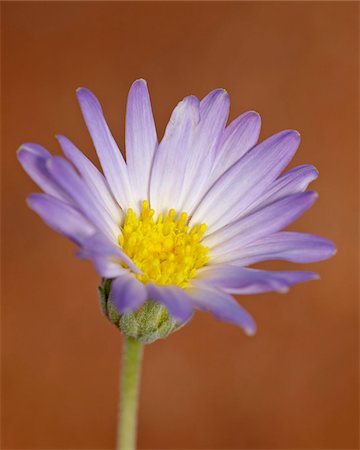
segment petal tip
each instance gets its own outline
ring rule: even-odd
[[[29,208],[32,208],[33,201],[33,197],[32,199],[30,194],[26,199],[26,203]]]
[[[287,294],[289,291],[289,287],[287,286],[283,286],[277,289],[276,290],[277,293],[282,294]]]
[[[147,81],[145,79],[141,78],[137,79],[133,82],[132,86],[133,85],[140,84],[147,86]]]
[[[97,101],[96,97],[88,88],[82,87],[80,87],[76,89],[76,94],[79,101],[89,99],[93,99]]]
[[[247,115],[252,118],[259,120],[261,120],[261,116],[260,115],[257,111],[253,110],[249,110],[251,111],[248,111]]]
[[[81,107],[82,105],[82,103],[94,97],[94,95],[91,91],[84,87],[80,87],[76,89],[76,95],[78,100],[80,104]]]
[[[309,165],[308,168],[309,169],[307,174],[308,176],[311,180],[312,181],[318,178],[319,174],[319,172],[317,168],[315,166]]]
[[[26,150],[23,145],[24,144],[20,145],[16,151],[17,158],[20,159]]]
[[[227,99],[225,100],[229,101],[229,95],[227,90],[223,88],[217,88],[209,93],[205,98],[205,99],[209,98],[214,100],[217,99]]]
[[[255,323],[251,326],[248,326],[244,328],[244,331],[246,335],[250,337],[254,336],[257,332],[257,327]]]
[[[228,91],[226,89],[220,88],[221,95],[225,100],[226,106],[227,104],[229,108],[230,98]]]
[[[246,115],[247,122],[259,133],[260,133],[261,125],[262,123],[260,114],[256,111],[252,110],[245,113]]]
[[[35,210],[36,206],[37,199],[38,200],[45,194],[33,193],[29,195],[28,195],[26,199],[26,203],[27,205],[30,209]]]
[[[291,129],[287,130],[286,132],[289,137],[291,137],[297,141],[300,141],[301,137],[300,133],[297,130]]]
[[[185,97],[179,104],[188,105],[194,105],[198,106],[199,104],[199,99],[194,95],[189,95]]]
[[[256,330],[244,330],[244,333],[247,335],[245,336],[252,337],[256,335]]]
[[[20,155],[29,154],[36,154],[36,152],[34,148],[35,144],[28,142],[20,145],[16,151],[17,156],[19,157]]]
[[[64,136],[60,134],[55,134],[55,138],[60,145],[60,147],[62,143],[66,140],[65,136]]]
[[[296,143],[300,142],[301,137],[299,132],[297,130],[291,129],[286,129],[288,130],[284,130],[277,133],[272,136],[273,137],[277,139],[284,140],[295,141]]]
[[[300,193],[300,197],[302,194],[305,200],[308,199],[309,202],[310,200],[311,205],[317,200],[319,196],[318,192],[310,190],[303,193]],[[296,193],[295,195],[297,195]]]

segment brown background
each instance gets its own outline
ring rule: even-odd
[[[190,92],[201,97],[214,87],[225,87],[232,97],[231,119],[250,108],[259,111],[263,120],[262,139],[284,128],[297,128],[302,134],[302,144],[293,164],[312,163],[320,169],[320,179],[312,185],[321,195],[315,206],[291,228],[323,235],[335,241],[339,251],[334,259],[305,267],[320,272],[322,281],[296,286],[288,295],[270,294],[240,298],[243,305],[256,317],[260,330],[254,338],[245,337],[237,328],[217,321],[201,312],[179,333],[146,348],[139,419],[139,447],[146,449],[273,449],[284,448],[323,449],[358,448],[357,231],[357,76],[357,3],[89,3],[3,3],[3,223],[3,389],[2,393],[3,449],[109,449],[114,445],[121,338],[118,332],[99,313],[96,291],[98,279],[91,265],[73,258],[74,246],[48,228],[25,206],[25,196],[36,188],[17,163],[14,152],[22,142],[36,141],[59,153],[53,134],[60,132],[73,139],[91,158],[95,155],[73,92],[81,84],[93,90],[102,102],[108,121],[123,149],[126,93],[134,78],[147,78],[160,135],[175,103]],[[294,268],[291,264],[270,263],[268,268]]]

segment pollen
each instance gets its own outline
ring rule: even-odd
[[[142,208],[139,218],[132,209],[128,208],[122,229],[122,234],[119,238],[119,243],[124,251],[142,272],[137,278],[144,283],[152,281],[160,285],[174,284],[184,288],[195,275],[197,270],[205,265],[208,260],[208,248],[201,244],[201,240],[206,230],[206,224],[195,225],[191,228],[187,225],[188,219],[188,214],[184,212],[177,214],[174,209],[170,209],[165,217],[162,213],[154,220],[155,211],[149,207],[149,203],[145,200],[142,204]]]

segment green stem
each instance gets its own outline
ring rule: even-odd
[[[121,393],[119,409],[119,419],[117,439],[117,450],[135,450],[136,446],[137,414],[139,386],[143,345],[133,338],[125,338],[124,346],[121,385],[120,389]]]

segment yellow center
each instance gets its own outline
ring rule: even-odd
[[[202,245],[200,241],[206,230],[206,224],[196,225],[190,229],[187,224],[188,214],[183,212],[176,218],[176,211],[171,208],[165,218],[161,213],[155,222],[153,218],[155,211],[149,208],[149,201],[143,201],[141,214],[138,218],[132,209],[128,209],[119,242],[123,250],[143,273],[136,277],[144,283],[151,281],[161,285],[173,284],[183,287],[189,284],[189,280],[195,276],[197,269],[201,268],[208,260],[208,248]]]

